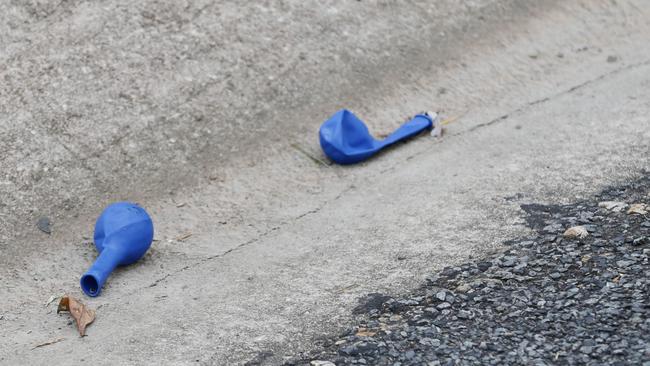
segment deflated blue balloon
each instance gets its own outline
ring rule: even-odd
[[[319,133],[321,146],[324,152],[330,159],[339,164],[353,164],[367,159],[389,145],[416,135],[424,130],[433,128],[433,119],[428,114],[419,114],[404,124],[383,140],[377,140],[371,136],[366,125],[350,111],[342,109],[321,125]]]
[[[105,209],[95,223],[94,243],[100,254],[87,272],[81,277],[80,284],[82,289],[87,295],[95,297],[99,295],[105,282],[113,270],[118,266],[131,264],[140,259],[150,247],[154,234],[153,223],[150,217],[144,209],[137,205],[129,202],[119,202],[110,205]]]

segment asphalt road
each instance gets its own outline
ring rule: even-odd
[[[611,187],[589,199],[565,205],[524,204],[526,222],[534,231],[531,235],[508,241],[503,251],[494,255],[483,256],[462,264],[431,273],[423,284],[411,293],[393,297],[377,293],[361,299],[354,311],[358,318],[342,334],[320,342],[313,350],[287,362],[286,365],[330,366],[335,365],[490,365],[650,365],[650,308],[648,304],[650,244],[650,175]]]
[[[342,331],[359,299],[370,292],[401,293],[418,284],[428,272],[500,249],[502,242],[528,233],[520,203],[563,203],[587,197],[609,184],[630,181],[649,168],[650,102],[650,8],[642,1],[536,1],[485,1],[458,2],[277,2],[245,6],[235,2],[43,2],[0,4],[0,180],[0,363],[193,364],[241,364],[251,360],[274,365],[312,347],[319,338]],[[450,121],[442,141],[423,136],[393,149],[364,164],[347,168],[317,163],[306,154],[322,158],[316,137],[319,123],[344,106],[364,117],[374,133],[389,132],[414,112],[436,110]],[[153,214],[157,239],[144,261],[113,274],[99,299],[83,297],[77,280],[96,255],[90,240],[93,221],[107,203],[120,199],[136,200]],[[98,311],[87,337],[79,338],[66,316],[56,314],[48,299],[66,293],[79,297]],[[36,220],[44,215],[53,222],[50,236],[37,230]],[[60,338],[58,343],[34,349],[37,344]]]

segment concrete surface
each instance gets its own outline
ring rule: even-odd
[[[243,5],[235,2],[37,2],[0,4],[0,76],[0,186],[0,363],[205,364],[279,363],[343,327],[358,299],[371,291],[399,292],[421,283],[423,273],[498,249],[503,240],[526,234],[518,204],[525,202],[568,202],[649,169],[650,109],[650,7],[642,1],[482,1],[397,2],[387,1],[273,2]],[[452,121],[440,142],[423,136],[355,167],[322,166],[299,150],[321,158],[316,135],[319,123],[341,106],[353,109],[378,133],[392,130],[411,113],[436,109]],[[157,239],[144,261],[113,274],[99,299],[81,296],[77,280],[96,255],[90,239],[93,221],[106,203],[120,198],[138,201],[153,214]],[[78,338],[66,315],[57,316],[48,298],[68,292],[96,308],[98,316],[85,338]],[[42,215],[53,221],[52,235],[39,232],[34,223]],[[35,345],[62,337],[62,342],[34,349]]]

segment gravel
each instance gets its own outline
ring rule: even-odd
[[[415,365],[516,364],[535,365],[566,364],[570,365],[631,364],[650,365],[650,266],[650,215],[628,214],[623,208],[650,201],[650,175],[637,181],[606,190],[593,199],[569,205],[522,205],[528,225],[536,231],[537,235],[508,242],[503,252],[487,258],[444,269],[429,276],[424,285],[406,296],[394,297],[375,293],[362,300],[356,310],[356,323],[344,334],[329,340],[320,348],[285,363],[289,365],[307,365],[325,361],[340,365]],[[565,238],[562,234],[567,228],[583,226],[590,235]]]

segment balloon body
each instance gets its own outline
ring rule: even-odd
[[[97,220],[95,225],[94,242],[99,255],[95,262],[81,278],[80,282],[82,290],[89,296],[98,296],[107,278],[117,266],[132,264],[141,258],[151,246],[154,232],[152,220],[145,210],[138,205],[128,202],[119,202],[110,205],[105,209]]]
[[[407,139],[418,134],[424,130],[432,128],[433,124],[431,117],[426,114],[419,114],[409,121],[405,123],[383,140],[377,140],[371,136],[366,125],[355,115],[350,111],[343,109],[335,114],[321,125],[319,132],[320,143],[324,152],[330,159],[339,164],[353,164],[367,159],[381,150],[399,141]]]

